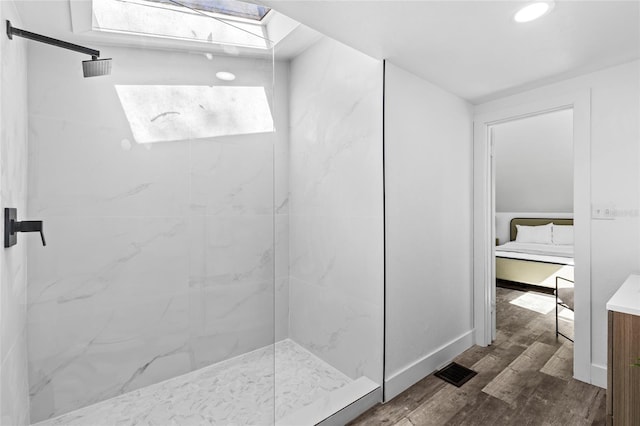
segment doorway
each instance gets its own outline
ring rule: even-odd
[[[573,236],[573,109],[569,108],[497,124],[490,128],[493,187],[493,215],[495,223],[495,285],[492,298],[496,302],[492,320],[492,340],[496,340],[498,323],[502,324],[504,333],[523,333],[528,336],[550,331],[563,338],[570,348],[569,340],[573,341],[574,277]],[[530,318],[523,329],[513,329],[504,318],[512,309]],[[502,289],[511,289],[509,300],[496,301],[506,292]]]
[[[495,319],[495,246],[496,230],[494,216],[494,183],[491,129],[498,124],[568,109],[573,109],[573,162],[574,166],[573,177],[575,245],[575,333],[574,356],[574,378],[591,384],[591,333],[590,236],[590,92],[585,90],[553,98],[542,99],[529,103],[512,105],[508,108],[491,110],[487,108],[484,112],[477,113],[474,122],[474,192],[473,196],[474,214],[473,274],[474,290],[474,323],[476,344],[483,346],[491,345],[494,337]]]

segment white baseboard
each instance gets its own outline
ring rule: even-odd
[[[591,364],[591,384],[603,388],[607,389],[607,368],[608,367],[596,364]]]
[[[385,380],[385,402],[390,400],[423,378],[450,362],[457,356],[472,346],[474,342],[473,330],[470,330],[408,366]]]

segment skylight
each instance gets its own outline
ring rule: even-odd
[[[240,1],[234,0],[147,0],[153,2],[175,5],[179,4],[189,8],[207,12],[219,13],[220,14],[248,19],[259,21],[263,19],[270,10],[270,8]]]
[[[93,10],[92,30],[125,34],[146,37],[152,37],[220,45],[225,46],[238,46],[266,50],[270,49],[271,44],[267,37],[267,27],[264,20],[227,17],[219,13],[200,11],[195,12],[177,4],[181,3],[193,5],[197,3],[206,4],[210,10],[215,6],[235,4],[243,7],[268,9],[263,7],[231,0],[175,0],[175,3],[168,0],[92,0]]]

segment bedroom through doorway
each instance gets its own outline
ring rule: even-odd
[[[561,345],[549,360],[573,358],[574,322],[574,235],[573,230],[574,186],[573,108],[565,108],[496,124],[490,127],[491,144],[493,221],[495,228],[495,282],[492,290],[496,301],[493,311],[493,341],[516,337],[524,345],[535,345],[544,349],[545,339],[555,338]],[[549,374],[573,375],[573,371],[554,372],[549,366]],[[508,294],[508,300],[501,300]]]

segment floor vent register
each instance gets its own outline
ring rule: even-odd
[[[448,365],[435,373],[435,376],[445,381],[458,387],[461,387],[465,383],[475,376],[478,373],[455,362],[453,362]]]

